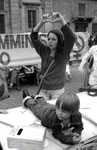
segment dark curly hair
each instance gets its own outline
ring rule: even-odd
[[[58,38],[58,43],[56,48],[55,57],[55,61],[57,58],[57,62],[59,60],[60,61],[63,56],[64,48],[64,36],[61,30],[57,29],[52,29],[54,30],[49,31],[47,35],[47,38],[51,32],[52,33],[55,34]]]

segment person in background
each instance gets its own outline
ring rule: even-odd
[[[70,68],[69,59],[70,61],[70,55],[66,65],[66,81],[70,81],[72,78]]]
[[[90,35],[89,39],[88,40],[88,44],[89,48],[93,46],[94,45],[94,41],[95,37],[94,35]]]
[[[80,102],[78,96],[74,93],[70,92],[66,93],[67,92],[62,93],[57,100],[55,105],[48,103],[47,102],[42,96],[38,95],[37,95],[33,98],[30,96],[28,91],[24,92],[23,93],[23,104],[27,109],[29,108],[40,121],[41,119],[41,124],[45,127],[50,128],[52,131],[52,135],[57,139],[64,144],[76,144],[80,142],[81,138],[81,133],[83,129],[82,115],[81,114],[79,111],[80,106]],[[68,130],[68,133],[64,132],[64,130]]]
[[[10,89],[13,88],[14,84],[16,85],[16,89],[19,91],[21,91],[20,85],[19,76],[20,68],[22,67],[18,66],[20,67],[13,67],[9,68],[8,78],[9,82],[9,85],[8,86]]]
[[[79,69],[82,73],[84,71],[85,67],[85,65],[88,61],[91,56],[93,57],[93,64],[90,70],[89,81],[89,86],[93,87],[91,88],[93,89],[97,89],[97,32],[95,35],[94,43],[92,47],[90,47],[89,51],[86,53],[82,59],[81,63],[80,64]]]
[[[85,65],[85,77],[83,87],[78,90],[81,92],[87,90],[87,88],[89,85],[89,78],[93,64],[93,56],[90,56],[88,60]],[[94,44],[94,38],[95,36],[94,35],[90,35],[89,39],[88,40],[88,44],[89,50]]]
[[[45,77],[41,87],[40,94],[45,97],[46,100],[54,99],[58,98],[59,95],[64,92],[65,73],[64,69],[64,67],[66,71],[66,65],[71,51],[74,44],[75,39],[75,35],[67,24],[62,15],[58,12],[53,12],[49,14],[44,14],[39,22],[34,28],[31,33],[30,38],[31,36],[31,40],[38,54],[40,55],[41,59],[41,76],[43,76],[53,59],[54,61]],[[53,23],[58,22],[62,24],[62,25],[61,29],[54,29],[48,32],[47,37],[47,45],[42,42],[38,37],[38,33],[43,25],[48,22],[49,22]],[[49,18],[54,18],[53,21]]]

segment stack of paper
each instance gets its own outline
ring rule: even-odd
[[[90,122],[97,126],[97,118],[96,113],[97,115],[97,109],[81,109],[81,114],[82,112],[83,118],[84,118]]]
[[[46,128],[42,126],[37,124],[33,124],[32,126],[28,127],[23,127],[22,129],[22,127],[18,129],[13,129],[7,138],[8,147],[11,148],[15,148],[23,150],[43,150],[44,143],[45,139]]]
[[[28,109],[24,107],[19,107],[11,109],[8,110],[8,114],[2,114],[4,113],[0,114],[0,121],[1,123],[5,123],[7,125],[8,124],[12,126],[28,126],[34,123],[37,119],[35,115]]]
[[[82,92],[77,94],[80,100],[80,103],[81,107],[80,105],[81,109],[86,109],[89,108],[87,109],[92,108],[94,109],[97,108],[97,96],[92,97],[94,96],[90,96],[86,93],[88,92]]]

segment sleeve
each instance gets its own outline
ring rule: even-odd
[[[63,26],[62,25],[61,31],[63,32],[64,38],[64,45],[65,55],[69,57],[70,53],[72,50],[76,37],[75,35],[68,25],[67,24]]]
[[[92,57],[92,48],[89,49],[89,50],[83,57],[79,67],[81,68],[85,67],[84,66],[88,61],[90,57],[91,55]]]
[[[72,134],[66,135],[62,132],[62,128],[61,124],[55,124],[57,125],[53,125],[52,128],[52,135],[62,143],[65,144],[73,144],[73,135]]]
[[[81,133],[83,129],[83,127],[82,116],[80,112],[78,112],[78,113],[73,115],[72,119],[72,123],[71,126],[75,128],[71,131],[74,133],[77,133],[81,135]]]
[[[39,55],[42,56],[42,52],[43,54],[46,46],[41,42],[41,41],[38,36],[38,32],[34,32],[33,29],[30,35],[31,40],[34,47]]]

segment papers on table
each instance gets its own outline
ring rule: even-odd
[[[90,108],[94,108],[92,109],[96,108],[97,110],[97,96],[90,96],[86,93],[88,92],[82,92],[77,94],[80,100],[80,107],[84,109]]]
[[[89,121],[95,125],[97,126],[97,115],[96,117],[97,111],[97,96],[93,96],[93,97],[88,95],[87,92],[82,92],[77,94],[80,100],[81,108],[80,106],[80,111],[85,119]]]
[[[19,107],[17,108],[9,109],[8,112],[8,114],[0,114],[0,122],[8,126],[8,125],[11,126],[28,126],[34,123],[37,119],[33,113],[28,109],[23,107]]]
[[[93,141],[97,140],[97,126],[96,126],[89,121],[84,118],[83,117],[84,130],[82,132],[82,137],[81,144],[91,143],[89,142]]]
[[[82,112],[83,118],[84,118],[90,122],[97,126],[97,109],[81,109],[81,114]]]

